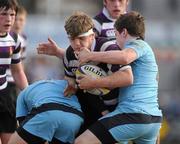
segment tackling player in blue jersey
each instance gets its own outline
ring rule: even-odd
[[[144,19],[139,13],[135,12],[130,12],[123,15],[115,22],[116,36],[118,45],[124,49],[121,51],[95,52],[89,52],[89,50],[84,49],[78,54],[78,58],[81,63],[90,61],[103,62],[115,64],[131,64],[134,78],[133,84],[129,86],[120,88],[119,99],[119,103],[115,111],[106,115],[100,119],[92,126],[86,131],[76,139],[75,144],[96,144],[107,143],[107,144],[119,142],[123,144],[130,140],[131,140],[136,144],[155,144],[157,137],[161,124],[162,117],[162,113],[159,107],[157,94],[158,92],[158,66],[157,66],[154,54],[150,46],[144,41],[145,27],[144,23]],[[98,87],[108,87],[113,86],[111,82],[116,81],[116,77],[108,76],[103,78],[99,78],[95,80],[88,76],[83,76],[85,77],[76,81],[79,83],[79,87],[83,89],[88,89]]]
[[[16,116],[20,124],[20,125],[16,132],[12,136],[8,144],[30,143],[28,144],[41,143],[45,143],[43,142],[48,141],[52,144],[60,143],[67,144],[73,143],[75,137],[78,132],[80,127],[83,122],[83,116],[80,105],[76,96],[72,95],[70,98],[64,97],[63,92],[67,85],[67,80],[42,80],[36,82],[25,89],[19,94],[17,101]]]

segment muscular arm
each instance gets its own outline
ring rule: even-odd
[[[133,76],[131,68],[127,68],[129,69],[121,70],[120,70],[108,76],[94,79],[95,78],[89,77],[91,76],[84,75],[82,79],[77,80],[78,83],[80,88],[83,89],[101,88],[105,87],[111,89],[119,87],[122,87],[130,85],[133,83]]]
[[[133,76],[131,68],[129,68],[125,70],[120,70],[106,77],[105,77],[98,81],[96,82],[103,86],[104,87],[112,88],[123,87],[130,85],[133,83]]]
[[[90,61],[101,62],[113,64],[120,64],[125,65],[129,64],[134,61],[137,57],[137,53],[135,52],[136,51],[130,48],[125,48],[127,49],[124,49],[120,51],[114,51],[98,52],[89,52],[86,50],[81,51],[78,56],[80,63],[84,63]]]
[[[22,66],[21,62],[17,64],[12,64],[11,66],[11,70],[13,78],[14,78],[15,82],[17,85],[21,90],[28,86],[28,82]]]

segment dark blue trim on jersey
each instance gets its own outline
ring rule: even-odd
[[[160,116],[155,116],[143,114],[137,113],[124,113],[122,114],[118,114],[114,116],[105,118],[100,120],[95,123],[90,127],[88,129],[100,140],[102,144],[108,144],[117,143],[117,142],[113,137],[109,131],[110,129],[115,127],[118,126],[128,124],[146,124],[157,123],[161,123],[162,119],[162,117]]]
[[[17,130],[18,135],[25,141],[29,144],[43,144],[47,141],[45,140],[40,137],[34,135],[25,130],[25,129],[21,127],[20,126]],[[67,142],[63,142],[53,137],[53,139],[51,140],[52,141],[47,143],[51,144],[71,144]]]
[[[111,117],[107,117],[103,119],[100,120],[101,123],[108,129],[110,129],[120,125],[129,124],[146,124],[157,123],[161,123],[162,121],[162,117],[160,116],[155,116],[149,115],[138,113],[121,113],[123,114],[118,114]]]
[[[21,127],[20,126],[17,130],[18,135],[26,142],[29,144],[43,144],[47,141],[43,139],[42,138],[34,135],[25,130],[25,129]]]
[[[47,143],[51,144],[71,144],[68,142],[63,142],[53,137],[52,141]]]
[[[113,137],[111,134],[106,128],[103,124],[98,121],[97,122],[88,128],[101,142],[103,144],[111,144],[118,143]]]
[[[36,108],[32,108],[31,112],[27,115],[26,119],[21,123],[21,127],[22,126],[26,123],[36,115],[43,112],[54,110],[59,110],[61,111],[73,113],[81,117],[82,118],[84,118],[84,116],[82,112],[78,110],[71,107],[56,103],[45,103],[47,104],[42,104],[42,105]]]

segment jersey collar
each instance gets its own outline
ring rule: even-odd
[[[111,17],[107,9],[104,7],[102,12],[103,12],[104,15],[110,20],[114,22],[117,20],[112,18]]]

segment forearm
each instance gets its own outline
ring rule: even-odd
[[[89,53],[89,61],[103,62],[105,63],[116,64],[120,64],[124,65],[127,64],[127,58],[123,51],[108,51],[104,52],[93,52]]]
[[[118,71],[108,76],[101,78],[99,78],[95,79],[92,85],[95,88],[101,88],[105,87],[111,89],[119,87],[122,87],[130,85],[133,83],[133,76],[131,68],[128,69],[120,71]]]
[[[68,81],[68,85],[74,86],[75,88],[76,82],[75,78],[70,77],[66,76],[64,76],[64,79]]]
[[[62,48],[58,48],[56,51],[55,55],[57,55],[55,56],[61,59],[64,57],[65,49]]]
[[[17,88],[21,88],[19,89],[22,90],[28,86],[28,82],[26,77],[24,73],[25,72],[22,72],[14,74],[14,77],[13,75],[16,85],[19,87]]]
[[[25,74],[21,64],[18,64],[18,68],[15,67],[17,66],[12,66],[11,68],[13,79],[14,77],[15,82],[19,89],[20,87],[21,90],[28,86],[28,82]]]

